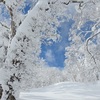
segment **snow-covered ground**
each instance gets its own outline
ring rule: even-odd
[[[76,83],[66,82],[62,82],[64,83],[60,83],[53,85],[41,88],[29,90],[28,92],[21,92],[20,96],[20,100],[100,100],[100,82],[96,83],[90,83],[92,84],[88,83],[85,84],[81,83]]]

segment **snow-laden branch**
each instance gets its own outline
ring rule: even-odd
[[[88,45],[89,41],[91,40],[96,36],[100,34],[100,32],[97,32],[97,33],[88,38],[86,42],[86,49],[87,51],[90,55],[94,61],[95,65],[96,63],[96,61],[94,56],[90,51]]]
[[[1,26],[6,27],[4,28],[11,29],[9,27],[1,22],[0,21]]]
[[[74,0],[70,0],[67,2],[61,2],[62,4],[69,5],[71,3],[75,3],[79,4],[79,6],[83,3],[85,2],[82,1]]]

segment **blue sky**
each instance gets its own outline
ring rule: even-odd
[[[64,67],[64,62],[65,58],[64,53],[65,55],[65,48],[66,46],[70,46],[70,41],[68,40],[70,32],[70,28],[71,30],[73,23],[74,25],[74,21],[70,19],[69,21],[66,21],[62,23],[61,24],[58,28],[57,32],[59,33],[57,34],[60,34],[62,38],[60,39],[62,40],[55,43],[54,41],[52,45],[50,45],[42,44],[41,49],[42,47],[42,51],[40,55],[41,58],[45,59],[46,63],[51,67],[55,67],[62,68]],[[82,32],[83,37],[86,33],[86,31],[91,31],[91,27],[95,24],[93,23],[95,22],[89,21],[87,22],[81,26],[80,30],[77,30],[77,34],[79,34],[79,32]],[[86,36],[84,38],[83,42],[93,33],[89,32],[88,32]]]
[[[54,67],[63,68],[64,66],[64,62],[65,58],[64,53],[65,55],[65,48],[68,44],[69,45],[70,40],[69,42],[68,39],[68,34],[71,27],[74,21],[70,20],[67,22],[66,21],[62,23],[61,24],[57,29],[59,30],[57,30],[58,34],[62,35],[61,36],[61,40],[56,42],[56,44],[54,41],[52,45],[50,45],[42,44],[41,49],[42,47],[42,51],[40,55],[41,58],[45,59],[46,62],[49,66]]]

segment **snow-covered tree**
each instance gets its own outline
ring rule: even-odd
[[[100,29],[99,31],[100,25],[99,19],[100,13],[99,14],[100,9],[100,5],[99,7],[100,1],[98,0],[87,0],[82,4],[81,5],[79,9],[78,10],[76,6],[77,14],[76,12],[77,17],[75,17],[75,14],[73,18],[74,18],[75,22],[72,29],[71,30],[69,34],[69,39],[71,42],[69,47],[66,47],[66,54],[65,52],[66,59],[65,61],[66,67],[65,67],[67,70],[69,78],[72,81],[95,81],[100,79],[100,68],[99,64],[100,58],[99,56],[100,52],[98,51],[99,47],[99,42],[97,42],[100,38]]]
[[[7,34],[6,38],[8,38],[8,40],[6,44],[6,48],[4,48],[5,44],[3,43],[0,44],[3,50],[3,48],[7,51],[1,50],[5,53],[3,54],[2,52],[3,57],[0,58],[2,58],[1,61],[2,68],[0,70],[0,80],[1,86],[3,89],[2,98],[0,99],[5,100],[16,100],[18,99],[18,95],[21,87],[21,83],[23,83],[24,78],[28,76],[29,76],[28,81],[30,81],[30,78],[33,77],[33,73],[35,73],[35,70],[39,67],[38,65],[40,61],[39,55],[41,51],[41,43],[42,39],[46,39],[50,40],[51,39],[54,41],[59,38],[59,36],[56,32],[56,28],[59,24],[58,19],[59,16],[62,16],[63,12],[64,12],[66,7],[64,6],[63,1],[57,0],[59,1],[45,0],[39,0],[34,7],[32,7],[30,11],[26,15],[22,15],[21,10],[20,12],[20,7],[24,6],[24,1],[22,0],[12,0],[14,1],[9,0],[3,1],[0,1],[7,11],[9,16],[8,17],[9,21],[7,24],[9,25],[5,25],[5,23],[1,22],[2,27],[7,28],[5,34]],[[55,28],[53,28],[53,23],[55,26]],[[1,34],[5,33],[1,31]]]
[[[75,81],[79,80],[84,81],[85,79],[89,81],[93,75],[94,80],[99,79],[99,74],[100,70],[99,65],[100,54],[98,46],[100,41],[98,40],[100,39],[99,32],[99,9],[100,11],[99,4],[100,4],[99,0],[93,1],[95,0],[83,0],[85,1],[79,0],[0,0],[0,12],[2,16],[0,18],[0,30],[1,28],[0,35],[0,80],[0,94],[1,100],[19,100],[18,98],[19,92],[20,94],[20,89],[24,89],[30,86],[36,87],[48,85],[52,83],[57,82],[68,80],[72,80]],[[47,41],[51,40],[55,42],[60,39],[60,35],[57,32],[57,28],[62,20],[63,18],[68,19],[72,18],[75,22],[72,29],[70,35],[69,33],[71,43],[70,47],[66,47],[67,52],[65,54],[67,58],[65,61],[66,66],[70,66],[67,68],[65,68],[65,72],[63,72],[63,74],[58,70],[57,69],[47,68],[44,60],[39,57],[39,56],[41,52],[41,46],[42,42],[46,39]],[[85,35],[89,33],[87,32],[87,30],[85,34],[81,34],[82,30],[81,29],[82,25],[88,21],[92,20],[94,23],[91,30],[90,30],[92,34],[87,38],[85,38]],[[71,4],[76,8],[76,12],[71,15],[72,14],[66,14],[67,10],[67,9]],[[24,10],[27,3],[31,3],[30,8],[30,9],[27,14],[23,13],[23,9]],[[97,52],[93,51],[94,47]],[[96,41],[94,43],[94,41],[96,37]],[[65,78],[65,75],[69,75],[67,76]],[[46,80],[44,80],[45,78],[46,76]],[[80,33],[77,32],[79,31]],[[27,84],[25,83],[28,82]]]

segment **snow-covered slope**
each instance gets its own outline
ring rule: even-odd
[[[85,84],[81,83],[75,83],[66,82],[62,83],[59,83],[51,86],[35,89],[33,89],[27,92],[21,92],[20,96],[20,100],[100,100],[100,82],[96,83],[90,83],[92,84],[88,83]]]

